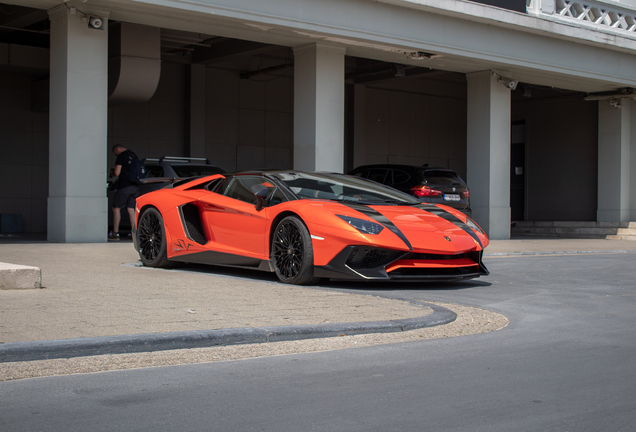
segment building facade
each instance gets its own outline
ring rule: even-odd
[[[108,229],[107,171],[115,163],[109,147],[121,143],[142,157],[203,156],[229,171],[253,168],[283,168],[345,172],[364,163],[427,164],[455,169],[470,185],[474,219],[495,239],[509,239],[512,221],[636,222],[636,0],[607,1],[533,0],[526,1],[406,0],[274,0],[122,1],[100,0],[77,1],[17,0],[0,5],[0,178],[5,186],[0,193],[0,214],[21,214],[25,232],[45,232],[53,242],[103,242]]]

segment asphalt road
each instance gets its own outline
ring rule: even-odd
[[[510,325],[499,331],[472,336],[394,344],[355,349],[224,362],[0,382],[0,431],[13,431],[281,431],[594,431],[636,431],[636,313],[636,253],[492,258],[485,261],[492,275],[473,282],[425,287],[414,285],[375,286],[363,285],[336,285],[333,289],[477,306],[500,312],[510,318]]]

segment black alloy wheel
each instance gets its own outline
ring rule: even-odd
[[[159,211],[154,208],[149,208],[144,211],[139,220],[139,224],[137,232],[137,239],[140,258],[143,264],[150,267],[171,268],[175,266],[175,263],[168,260],[166,251],[167,247],[165,239],[165,230],[162,217]]]
[[[279,280],[284,283],[302,285],[315,284],[320,280],[313,276],[313,251],[310,234],[302,221],[297,216],[288,216],[280,221],[275,230],[272,241],[270,257],[275,267],[276,274]]]

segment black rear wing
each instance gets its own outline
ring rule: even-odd
[[[146,158],[142,160],[142,163],[151,162],[155,162],[159,164],[163,162],[180,163],[203,162],[208,165],[212,165],[211,164],[210,160],[206,158],[192,157],[182,157],[168,156],[164,156],[158,159],[154,158]]]
[[[173,183],[177,181],[182,179],[183,178],[173,177],[150,177],[152,178],[147,178],[139,179],[139,181],[143,184],[162,183],[166,182]]]

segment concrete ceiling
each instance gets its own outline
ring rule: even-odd
[[[636,59],[631,40],[620,40],[612,45],[595,34],[581,38],[579,29],[563,29],[556,24],[552,25],[554,35],[540,29],[543,24],[517,12],[504,11],[459,0],[476,18],[470,21],[459,12],[431,8],[416,10],[364,0],[322,0],[295,3],[290,0],[272,0],[260,2],[245,0],[212,0],[195,4],[178,1],[145,2],[110,0],[79,2],[72,0],[66,3],[85,13],[106,16],[110,19],[162,27],[162,53],[178,61],[212,64],[227,61],[230,57],[263,55],[287,47],[295,47],[314,42],[345,46],[349,56],[405,66],[405,76],[418,75],[424,77],[426,72],[441,71],[464,74],[486,70],[490,70],[524,83],[583,92],[601,92],[636,86]],[[59,1],[39,0],[15,0],[16,5],[0,4],[0,42],[40,46],[48,41],[48,18],[45,9],[59,5]],[[491,11],[495,20],[489,24],[483,16]],[[369,77],[355,76],[356,83],[374,79]]]

